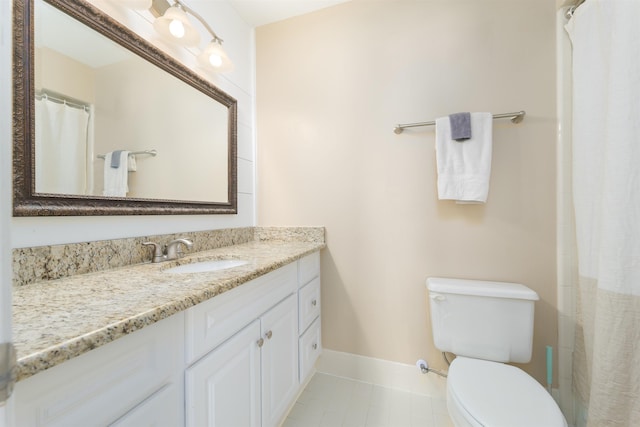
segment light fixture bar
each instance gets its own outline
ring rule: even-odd
[[[222,47],[223,39],[221,39],[201,15],[180,0],[172,0],[173,4],[166,0],[152,0],[152,4],[149,10],[155,18],[154,26],[160,34],[176,43],[188,46],[196,45],[199,41],[193,42],[195,36],[189,32],[193,28],[187,21],[186,15],[190,15],[200,22],[204,28],[211,36],[211,40],[205,48],[200,53],[197,58],[200,65],[208,69],[212,69],[216,72],[227,72],[233,70],[233,64]],[[187,30],[188,34],[184,37],[180,35],[176,35],[168,25],[178,20],[184,24],[181,27]],[[182,13],[186,16],[183,18],[179,17]]]
[[[210,33],[214,40],[223,41],[213,30],[204,19],[204,18],[192,9],[182,2],[178,0],[175,0],[175,3],[180,5],[183,9],[193,16],[204,26],[206,30]],[[172,6],[167,0],[152,0],[152,4],[149,10],[155,18],[163,16],[166,11]]]
[[[166,11],[171,5],[169,4],[167,0],[152,0],[152,4],[149,10],[154,17],[155,18],[157,18],[163,16]]]
[[[223,41],[213,30],[204,19],[204,18],[192,9],[179,0],[175,0],[175,3],[180,5],[184,10],[195,17],[205,28],[209,32],[213,38],[213,40],[218,41],[222,43]]]

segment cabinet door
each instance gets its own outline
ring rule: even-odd
[[[188,369],[185,374],[186,388],[186,425],[196,427],[208,426],[213,427],[260,427],[260,349],[257,341],[260,337],[260,322],[256,320]]]
[[[262,316],[262,335],[264,342],[262,349],[262,411],[263,427],[275,427],[281,422],[286,413],[298,390],[298,344],[297,333],[298,319],[296,294],[290,296]]]

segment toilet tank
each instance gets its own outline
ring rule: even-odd
[[[427,278],[428,297],[430,302],[431,320],[435,346],[441,351],[451,352],[459,356],[502,362],[526,363],[531,360],[534,316],[534,302],[539,299],[536,292],[521,284],[512,283],[440,278]]]

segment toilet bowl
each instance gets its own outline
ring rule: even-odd
[[[496,362],[459,357],[451,363],[447,380],[447,405],[450,416],[456,427],[567,427],[566,420],[552,397],[536,380],[517,367]]]
[[[566,427],[567,423],[555,401],[537,381],[522,370],[505,362],[527,363],[531,359],[533,336],[534,304],[539,298],[535,292],[522,284],[441,278],[427,278],[434,343],[440,351],[453,353],[458,357],[450,364],[447,382],[447,405],[450,417],[456,427]]]

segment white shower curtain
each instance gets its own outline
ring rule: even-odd
[[[567,26],[573,47],[573,186],[578,258],[578,276],[576,340],[573,365],[573,379],[576,396],[588,410],[587,426],[640,426],[640,0],[587,0],[577,10]]]
[[[36,192],[41,193],[72,194],[87,194],[88,165],[90,161],[87,156],[92,150],[88,150],[89,126],[89,112],[84,109],[74,107],[49,100],[45,98],[36,101],[35,110],[35,136]]]

